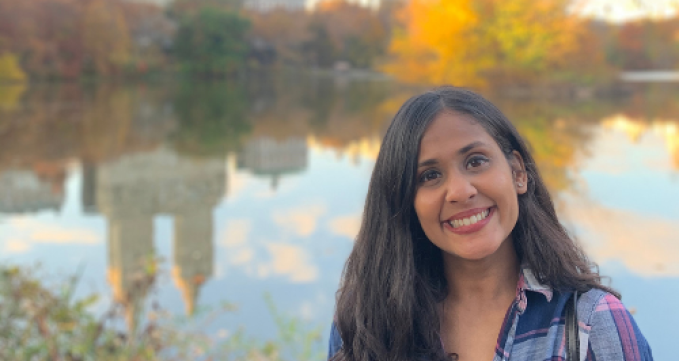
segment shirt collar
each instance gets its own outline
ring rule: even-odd
[[[517,286],[517,298],[521,312],[525,310],[527,303],[526,291],[535,292],[539,293],[545,296],[547,302],[551,302],[553,295],[553,291],[551,287],[541,284],[537,279],[530,268],[522,265]]]

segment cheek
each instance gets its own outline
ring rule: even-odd
[[[509,228],[513,229],[518,219],[519,209],[518,199],[517,199],[516,195],[512,195],[505,200],[506,204],[505,209],[506,209],[504,222]]]
[[[418,192],[415,198],[414,203],[414,207],[419,221],[423,228],[434,219],[438,219],[438,208],[437,210],[435,199],[427,195],[426,192]]]
[[[421,222],[428,216],[426,215],[431,213],[432,205],[433,207],[431,197],[427,197],[426,192],[420,190],[415,196],[415,211],[417,214],[417,218],[420,218],[420,222]]]

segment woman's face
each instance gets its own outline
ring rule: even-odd
[[[445,110],[437,116],[424,133],[419,149],[417,179],[418,184],[414,204],[418,219],[428,239],[446,253],[455,257],[468,260],[481,260],[493,255],[508,238],[518,219],[518,194],[525,193],[527,187],[523,161],[516,150],[509,161],[492,137],[470,116]]]

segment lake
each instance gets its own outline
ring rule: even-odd
[[[178,317],[207,311],[227,300],[238,307],[236,311],[218,315],[206,329],[224,339],[240,328],[254,340],[278,340],[283,336],[274,316],[296,321],[301,332],[321,329],[323,339],[312,343],[313,356],[322,359],[340,275],[359,225],[368,182],[386,128],[401,103],[421,90],[383,79],[298,75],[218,83],[164,82],[152,84],[0,86],[0,262],[38,267],[51,278],[81,273],[78,296],[96,292],[105,295],[92,312],[103,312],[112,301],[121,302],[134,315],[145,303],[130,299],[130,289],[148,260],[156,260],[160,270],[157,290],[143,295],[143,301],[153,298]],[[528,140],[562,218],[632,312],[658,360],[672,359],[679,313],[673,306],[679,298],[679,86],[668,84],[635,84],[630,94],[614,99],[530,100],[489,95]],[[135,327],[140,320],[130,317],[126,327]]]

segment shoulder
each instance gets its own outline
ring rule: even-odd
[[[331,325],[328,350],[328,355],[327,360],[331,359],[342,347],[342,341],[339,333],[336,326],[334,321]]]
[[[593,289],[579,296],[578,303],[578,318],[580,325],[580,337],[588,340],[587,360],[594,359],[599,360],[616,360],[645,361],[652,360],[651,350],[646,340],[629,312],[620,300],[608,292],[598,289]]]

